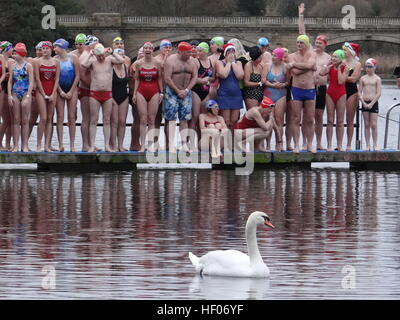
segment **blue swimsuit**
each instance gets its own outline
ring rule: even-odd
[[[240,87],[239,81],[236,77],[235,72],[231,69],[229,74],[226,79],[220,79],[220,85],[217,91],[217,101],[221,110],[229,110],[227,109],[236,110],[243,108],[243,100],[242,93]],[[223,61],[224,66],[226,65]]]
[[[60,72],[59,85],[62,90],[66,93],[68,93],[72,86],[74,82],[75,78],[75,70],[74,65],[72,61],[71,54],[69,54],[67,60],[65,61],[60,60]]]
[[[15,65],[13,68],[13,82],[12,92],[16,94],[17,98],[21,101],[28,90],[29,86],[29,77],[27,69],[27,63],[25,63],[21,69],[18,69]]]
[[[264,96],[268,97],[275,102],[276,102],[283,97],[287,95],[287,89],[285,88],[279,89],[270,87],[266,87],[264,91]],[[283,67],[281,73],[275,76],[272,72],[272,64],[271,66],[267,76],[267,80],[271,83],[279,82],[281,83],[285,83],[286,81],[286,76]]]

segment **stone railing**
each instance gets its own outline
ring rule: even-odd
[[[162,16],[158,17],[144,16],[122,16],[122,24],[150,25],[167,25],[171,24],[198,25],[245,25],[249,26],[266,25],[297,25],[298,21],[298,17],[265,16],[259,17],[239,16],[241,17],[221,17],[203,16],[181,17],[168,17]],[[383,25],[387,26],[400,27],[400,17],[356,17],[356,25],[363,26],[379,26]],[[322,26],[329,25],[342,25],[343,17],[329,17],[325,18],[317,17],[305,17],[305,21],[306,25]],[[75,24],[79,25],[88,24],[92,21],[91,17],[74,15],[59,15],[56,20],[62,25],[66,25],[70,26]],[[108,14],[100,14],[105,18]],[[115,16],[119,14],[109,14]]]

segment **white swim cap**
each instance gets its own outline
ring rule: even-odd
[[[93,49],[95,55],[97,55],[97,56],[105,54],[105,49],[103,45],[99,43],[94,47],[94,51]]]

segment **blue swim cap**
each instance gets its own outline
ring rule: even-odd
[[[207,108],[210,109],[214,108],[216,106],[218,107],[219,106],[217,102],[218,101],[212,100],[208,100],[207,104]]]
[[[264,47],[269,45],[269,40],[267,38],[261,37],[263,38],[259,38],[258,42],[258,46],[260,47]]]
[[[64,39],[61,38],[57,40],[53,43],[53,46],[56,47],[56,46],[62,49],[67,49],[69,46],[69,42]]]

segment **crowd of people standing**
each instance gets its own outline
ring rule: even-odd
[[[114,39],[111,47],[105,48],[95,36],[78,34],[75,39],[75,49],[71,51],[69,42],[61,38],[54,42],[42,41],[36,47],[36,57],[27,57],[28,50],[23,43],[12,44],[7,41],[0,42],[0,150],[29,152],[28,140],[37,122],[37,138],[36,151],[52,152],[53,119],[56,112],[56,129],[59,145],[57,150],[64,151],[63,127],[65,106],[67,111],[70,147],[71,152],[77,151],[75,145],[77,110],[81,112],[82,152],[94,152],[100,150],[96,144],[96,134],[101,108],[105,152],[141,151],[154,152],[161,149],[160,130],[164,119],[165,147],[170,152],[176,152],[175,133],[179,119],[180,150],[188,152],[210,148],[212,157],[219,157],[229,137],[235,137],[239,150],[248,151],[247,143],[254,141],[254,150],[264,152],[271,150],[271,135],[275,133],[275,150],[299,152],[303,149],[313,153],[319,150],[351,151],[354,132],[354,120],[357,109],[361,103],[365,126],[366,150],[377,150],[377,117],[379,110],[378,101],[381,94],[381,80],[375,73],[377,62],[373,57],[361,64],[359,57],[360,45],[347,42],[331,55],[325,51],[329,41],[325,35],[316,36],[313,46],[306,32],[304,22],[304,5],[299,5],[299,35],[296,42],[297,50],[291,53],[286,47],[270,49],[268,38],[262,36],[255,45],[246,51],[239,39],[226,40],[220,36],[213,37],[209,43],[196,41],[180,42],[175,49],[168,39],[160,41],[158,55],[154,55],[155,45],[148,41],[141,47],[134,62],[125,54],[124,41],[120,36]],[[129,149],[124,147],[124,141],[129,104],[131,107],[133,122]],[[322,143],[324,110],[327,111],[326,147]],[[336,146],[332,145],[335,126]],[[300,134],[304,143],[300,147]],[[367,74],[362,76],[363,66]],[[347,140],[344,147],[345,132]]]

